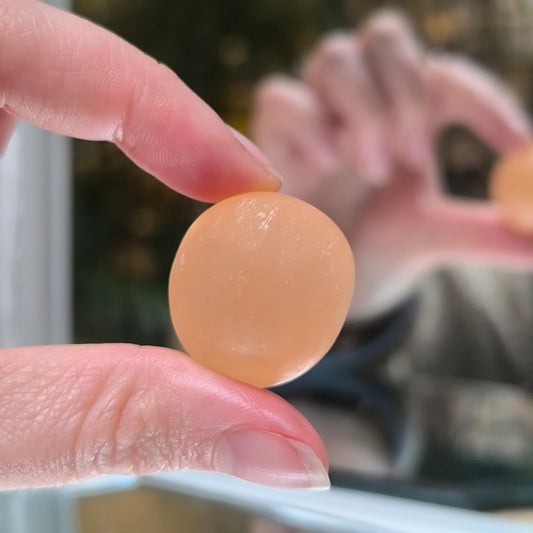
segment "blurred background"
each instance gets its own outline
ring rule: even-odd
[[[171,68],[230,124],[246,134],[252,88],[261,77],[273,72],[296,74],[306,53],[325,32],[342,28],[353,28],[379,7],[393,6],[407,12],[429,48],[464,52],[512,85],[527,106],[531,104],[533,82],[533,2],[529,0],[396,1],[390,2],[355,0],[231,0],[224,2],[209,0],[75,0],[73,6],[76,12],[112,30]],[[75,270],[75,340],[80,342],[95,341],[125,341],[153,344],[167,344],[169,332],[166,285],[172,259],[183,232],[204,207],[169,190],[137,168],[112,144],[76,141],[74,145],[75,194]],[[465,131],[454,129],[443,135],[441,150],[444,173],[450,192],[473,197],[484,197],[486,177],[494,155]]]

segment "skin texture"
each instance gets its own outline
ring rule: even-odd
[[[356,321],[374,317],[395,306],[411,293],[424,275],[438,267],[464,261],[487,262],[497,266],[527,268],[533,267],[533,245],[531,240],[509,229],[504,223],[498,207],[490,203],[463,201],[447,197],[441,190],[435,146],[439,133],[450,124],[463,124],[503,156],[529,141],[532,133],[527,115],[507,88],[478,66],[463,57],[445,54],[434,55],[425,51],[406,19],[396,12],[383,11],[366,21],[356,32],[327,35],[311,51],[299,79],[272,75],[257,86],[252,127],[255,140],[284,177],[282,192],[295,195],[317,206],[337,222],[349,239],[354,253],[357,276],[357,290],[349,314],[349,320]]]
[[[35,487],[69,482],[102,473],[145,474],[167,469],[194,468],[225,471],[255,482],[288,487],[328,486],[325,450],[315,431],[295,409],[275,395],[223,377],[197,365],[184,354],[161,348],[124,345],[30,347],[0,350],[0,488]],[[112,34],[86,21],[32,0],[0,1],[0,140],[5,144],[17,118],[61,134],[82,138],[115,142],[133,161],[175,190],[201,200],[214,201],[249,190],[276,190],[280,183],[253,145],[247,151],[217,115],[169,70]],[[277,451],[275,461],[266,451],[274,446]]]

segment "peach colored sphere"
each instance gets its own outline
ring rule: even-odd
[[[490,183],[490,193],[492,198],[500,208],[504,221],[511,229],[524,234],[533,235],[533,144],[529,144],[501,158],[493,170]]]
[[[185,351],[196,361],[218,372],[258,387],[267,387],[293,380],[317,363],[330,348],[343,325],[352,297],[354,285],[354,263],[351,249],[341,230],[322,212],[301,200],[275,192],[256,192],[234,196],[210,207],[192,224],[180,244],[170,274],[169,299],[172,322]]]

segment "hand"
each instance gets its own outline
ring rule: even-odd
[[[530,140],[531,132],[527,116],[505,87],[463,57],[426,53],[403,17],[387,10],[370,19],[357,33],[337,34],[324,38],[310,54],[300,80],[278,77],[267,78],[257,88],[253,121],[254,138],[284,178],[281,191],[303,198],[329,214],[341,227],[351,242],[356,264],[356,290],[348,320],[366,319],[384,312],[401,302],[431,269],[459,261],[483,261],[510,267],[533,267],[533,242],[504,228],[496,207],[486,202],[467,202],[445,196],[441,190],[435,151],[436,140],[443,128],[455,122],[469,128],[495,150],[503,154]]]
[[[195,364],[189,357],[169,349],[126,345],[83,345],[0,349],[0,488],[35,487],[69,482],[102,473],[147,474],[170,469],[189,468],[227,472],[255,482],[286,487],[325,486],[327,482],[325,450],[316,433],[300,414],[274,394],[225,378]],[[0,138],[5,144],[16,118],[55,132],[80,138],[113,141],[136,163],[176,190],[204,201],[214,201],[251,189],[277,189],[279,183],[250,144],[251,156],[230,131],[221,120],[170,71],[110,33],[86,21],[33,0],[0,0]]]

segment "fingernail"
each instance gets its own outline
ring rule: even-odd
[[[224,435],[215,449],[214,462],[214,468],[218,471],[236,476],[242,479],[255,483],[272,487],[285,488],[329,488],[330,482],[325,467],[313,451],[306,445],[302,443],[277,434],[254,428],[237,428]]]
[[[282,180],[281,176],[272,166],[269,160],[259,148],[249,139],[237,130],[232,127],[228,125],[227,126],[233,135],[236,139],[246,150],[252,157],[252,158],[262,166],[271,174],[281,182]]]

